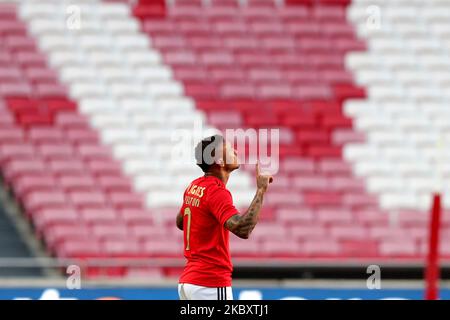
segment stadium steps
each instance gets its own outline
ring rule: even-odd
[[[7,196],[7,192],[3,186],[0,189],[0,259],[11,258],[17,259],[41,257],[45,256],[37,240],[30,231],[28,224],[18,213],[15,209],[15,203]],[[38,277],[49,273],[42,268],[36,267],[28,268],[6,267],[0,269],[0,277]]]

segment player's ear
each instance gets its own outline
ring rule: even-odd
[[[221,158],[216,161],[216,162],[219,166],[223,168],[225,166],[225,162],[223,158]]]

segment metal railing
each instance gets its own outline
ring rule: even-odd
[[[152,268],[171,267],[175,268],[185,266],[185,258],[98,258],[80,259],[58,258],[38,257],[36,258],[0,258],[0,269],[5,268],[65,268],[72,265],[76,265],[82,268],[93,267],[133,267]],[[423,266],[424,261],[416,259],[407,260],[377,259],[372,261],[367,259],[348,259],[344,260],[338,259],[302,259],[294,258],[290,259],[245,258],[237,258],[233,259],[235,267],[312,267],[316,266],[325,267],[347,267],[363,266],[369,263],[374,263],[390,267],[418,267]],[[444,261],[441,266],[450,267],[450,261]]]
[[[235,1],[239,6],[243,7],[247,6],[251,0],[237,0]],[[210,6],[214,4],[215,0],[202,0],[202,5],[206,7]],[[272,1],[275,5],[279,7],[284,6],[285,2],[285,0],[272,0]],[[172,7],[177,4],[177,0],[165,0],[166,4],[168,7]]]

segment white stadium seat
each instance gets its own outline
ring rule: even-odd
[[[448,70],[450,64],[444,39],[450,34],[450,3],[446,1],[384,1],[354,0],[348,11],[348,15],[358,29],[358,34],[367,40],[370,52],[348,54],[346,60],[346,65],[355,72],[355,77],[361,83],[367,86],[370,98],[366,101],[346,101],[344,108],[346,114],[352,116],[356,127],[366,133],[367,139],[364,145],[359,144],[344,146],[344,157],[353,162],[356,174],[368,178],[368,188],[379,195],[383,208],[407,208],[425,210],[430,203],[426,196],[436,187],[435,177],[449,169],[444,165],[435,165],[439,163],[444,164],[450,156],[450,136],[446,134],[450,127],[445,119],[449,119],[448,96],[446,88],[449,75],[443,70]],[[368,5],[379,5],[381,13],[382,27],[378,30],[368,30],[366,23]],[[376,161],[376,154],[380,160]]]

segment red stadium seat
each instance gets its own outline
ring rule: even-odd
[[[67,197],[63,192],[59,191],[33,191],[28,194],[24,199],[24,206],[28,213],[34,212],[39,209],[57,207],[62,207],[66,205],[67,201]]]
[[[3,174],[5,179],[8,184],[14,179],[21,178],[19,177],[34,174],[44,174],[46,171],[46,166],[42,161],[38,160],[26,160],[19,159],[15,160],[11,160],[4,166],[3,170]]]
[[[52,173],[53,172],[56,175],[62,175],[79,174],[83,174],[85,170],[85,166],[83,162],[82,161],[75,158],[71,158],[73,159],[54,160],[50,160],[48,163],[48,167]]]
[[[330,189],[332,190],[344,192],[349,192],[353,197],[353,192],[358,193],[365,188],[365,182],[360,179],[356,179],[351,177],[345,176],[337,176],[329,178]],[[351,205],[351,198],[347,203],[344,195],[343,202],[347,204]],[[367,197],[367,195],[363,193],[362,197]],[[354,202],[358,200],[355,198]]]
[[[289,173],[299,173],[297,174],[313,173],[315,170],[316,165],[314,161],[310,159],[297,157],[290,157],[285,159],[284,159],[282,163],[281,164],[282,170],[283,170]]]
[[[406,230],[400,227],[396,226],[388,226],[390,227],[382,226],[373,226],[373,227],[369,229],[369,236],[373,239],[377,240],[390,239],[388,238],[397,239],[401,239],[408,238],[406,231]]]
[[[86,118],[83,116],[77,113],[73,112],[62,112],[55,116],[55,123],[60,127],[66,129],[72,129],[76,128],[81,129],[88,128],[89,124]]]
[[[72,204],[78,208],[93,208],[100,207],[104,206],[107,202],[106,196],[102,192],[98,191],[99,192],[93,191],[73,191],[68,194],[70,200]]]
[[[90,224],[97,223],[107,223],[116,222],[118,217],[117,218],[117,214],[115,210],[107,207],[103,207],[101,208],[85,208],[80,210],[80,215],[81,221],[83,221]]]
[[[299,194],[294,194],[278,193],[272,192],[268,194],[267,194],[266,198],[267,200],[266,201],[267,205],[273,206],[273,207],[285,205],[292,206],[297,206],[303,203],[303,199],[301,195]]]
[[[122,220],[131,226],[134,225],[139,225],[141,224],[146,225],[150,225],[154,224],[154,220],[153,213],[148,210],[129,208],[124,208],[119,211],[120,216]]]
[[[71,143],[75,145],[84,144],[95,144],[99,142],[99,140],[98,133],[94,131],[91,129],[84,129],[72,128],[74,129],[70,129],[66,130],[66,137]]]
[[[395,256],[399,257],[410,256],[414,256],[419,253],[417,245],[413,240],[409,240],[402,238],[403,239],[386,240],[382,240],[379,249],[380,254],[384,256]]]
[[[260,243],[256,241],[252,241],[243,243],[244,240],[242,240],[238,238],[234,238],[230,240],[230,249],[232,256],[241,257],[258,257],[260,256],[262,252],[261,253]]]
[[[78,154],[83,158],[87,160],[94,159],[109,159],[112,157],[110,148],[106,146],[94,145],[79,145],[77,149]]]
[[[335,241],[331,240],[327,240],[321,239],[323,240],[316,240],[312,241],[308,240],[303,243],[302,250],[306,255],[314,257],[335,257],[341,255],[341,248],[339,244]]]
[[[419,227],[421,226],[416,226],[414,227],[410,227],[406,229],[406,233],[410,236],[416,241],[419,242],[423,242],[428,241],[429,229],[425,226]]]
[[[309,205],[313,207],[322,206],[332,206],[339,205],[341,201],[341,195],[337,193],[329,192],[306,192],[304,195],[304,202]]]
[[[64,134],[63,131],[58,128],[56,128],[52,126],[48,127],[35,127],[31,128],[28,132],[28,138],[31,142],[36,143],[59,143],[63,142],[64,138]]]
[[[0,107],[0,128],[6,128],[4,129],[10,128],[14,126],[14,118],[9,111]]]
[[[275,257],[295,257],[300,255],[301,251],[301,245],[292,239],[286,239],[284,240],[270,241],[266,241],[262,243],[261,249],[261,253],[268,256]]]
[[[31,175],[26,175],[14,180],[13,187],[15,193],[18,198],[22,198],[30,192],[34,191],[45,190],[49,191],[55,189],[56,183],[55,179],[51,175],[45,174],[33,175],[29,174]]]
[[[120,257],[125,258],[130,257],[130,258],[139,256],[140,252],[141,252],[141,248],[138,242],[133,241],[129,239],[125,240],[109,240],[105,241],[102,245],[102,253],[104,252],[106,256],[115,257]]]
[[[351,173],[351,167],[349,163],[347,163],[340,159],[332,158],[326,159],[328,158],[324,158],[319,161],[318,166],[318,171],[326,174],[333,175],[340,175],[349,176]]]
[[[179,257],[183,250],[183,246],[181,244],[164,240],[149,240],[144,242],[142,252],[144,255],[152,257],[158,256],[159,257]]]
[[[203,69],[196,66],[187,65],[187,66],[183,65],[181,66],[174,66],[173,68],[174,78],[184,82],[187,83],[203,82],[207,81],[207,75],[205,71]]]
[[[373,258],[379,258],[380,255],[378,250],[379,244],[375,241],[371,241],[367,239],[363,241],[360,240],[356,241],[345,241],[340,244],[342,255],[346,257],[359,257],[375,259]]]
[[[353,220],[353,214],[348,209],[334,208],[326,209],[328,208],[318,208],[316,214],[317,219],[322,223],[327,224],[333,225],[331,224],[348,224],[352,222]]]
[[[75,210],[70,208],[64,207],[64,204],[59,203],[57,208],[46,208],[38,210],[33,214],[32,218],[35,225],[38,231],[47,231],[48,228],[53,226],[62,224],[67,225],[75,225],[79,223],[79,218]]]
[[[122,169],[119,163],[110,159],[101,160],[97,159],[92,159],[87,161],[86,160],[86,165],[94,176],[109,175],[118,175],[120,176],[122,172]]]
[[[0,145],[0,162],[4,163],[12,160],[13,161],[30,160],[35,159],[35,150],[33,146],[29,144],[17,142],[19,143],[16,143],[9,142],[4,144]]]
[[[88,230],[85,226],[78,223],[74,224],[56,223],[51,226],[46,228],[44,233],[46,245],[52,250],[53,250],[59,245],[66,240],[78,240],[78,241],[89,238],[90,234]]]
[[[289,229],[289,233],[293,239],[304,241],[305,240],[319,239],[323,239],[327,234],[327,232],[326,228],[321,225],[317,223],[313,223],[312,221],[309,223],[305,223],[298,225],[294,225]]]
[[[430,222],[430,216],[428,213],[413,211],[402,211],[398,213],[398,223],[402,226],[407,226],[405,227],[412,226],[428,226]]]
[[[125,276],[126,277],[134,279],[138,278],[149,279],[155,279],[164,278],[164,274],[161,268],[143,267],[131,267],[127,269]]]
[[[356,225],[348,224],[343,226],[341,225],[331,226],[329,230],[329,236],[339,241],[339,240],[343,240],[364,241],[367,237],[367,229],[358,225]]]
[[[126,177],[114,175],[102,175],[98,177],[98,184],[104,191],[109,192],[117,192],[132,193],[133,188],[130,179]]]
[[[369,195],[364,192],[359,191],[362,189],[359,189],[358,191],[343,195],[342,199],[342,203],[347,206],[349,207],[356,208],[368,208],[372,207],[377,206],[378,202],[378,201],[377,197],[373,195]]]
[[[303,209],[298,207],[294,207],[292,208],[283,208],[278,210],[276,214],[278,221],[283,222],[281,223],[286,223],[286,225],[306,223],[313,221],[314,217],[314,213],[312,210],[308,209]]]
[[[355,217],[358,222],[364,225],[369,226],[377,226],[375,225],[383,226],[387,226],[389,222],[389,218],[387,213],[380,210],[374,209],[366,209],[362,210],[359,210],[355,213]]]
[[[93,241],[88,239],[81,240],[68,240],[57,246],[56,251],[57,255],[62,258],[98,258],[102,253],[102,249],[99,243]]]
[[[70,192],[71,191],[81,191],[88,192],[96,189],[96,183],[92,176],[83,174],[78,175],[63,175],[59,177],[58,182],[61,187],[66,191]]]
[[[54,85],[58,83],[58,75],[53,71],[48,70],[45,66],[46,62],[44,59],[43,61],[37,60],[32,60],[24,62],[28,67],[25,71],[26,75],[34,85],[41,83],[51,84]]]
[[[143,208],[143,200],[142,196],[133,192],[129,191],[114,191],[109,193],[109,199],[112,205],[118,209],[123,208],[134,208],[139,209]]]
[[[74,151],[72,147],[62,143],[60,144],[50,144],[46,143],[48,144],[42,144],[38,146],[37,151],[44,159],[68,159],[74,156]]]
[[[14,144],[22,142],[24,140],[24,136],[23,131],[19,128],[13,127],[13,126],[2,129],[0,124],[0,145],[8,143],[10,143]],[[0,117],[4,116],[3,115],[0,110]]]
[[[251,239],[252,238],[256,241],[258,241],[262,239],[272,239],[276,238],[283,237],[284,231],[284,226],[271,223],[259,223],[257,228],[255,228],[251,235]]]
[[[144,239],[161,239],[161,240],[167,237],[167,231],[164,227],[158,226],[157,226],[152,223],[153,224],[142,224],[134,225],[130,227],[130,234],[137,238]]]
[[[238,126],[242,124],[242,118],[240,113],[239,112],[229,111],[216,111],[218,112],[213,112],[209,113],[208,121],[210,124],[220,128],[221,127],[229,128],[231,126]]]
[[[120,239],[124,240],[127,238],[128,234],[128,230],[126,226],[124,225],[119,224],[115,225],[113,224],[103,224],[99,223],[101,224],[95,224],[90,228],[91,232],[91,235],[100,240],[115,240],[113,239],[120,240]]]
[[[303,191],[325,191],[329,189],[330,181],[327,177],[322,177],[315,175],[313,175],[309,176],[305,175],[302,177],[296,177],[292,179],[292,187]]]

